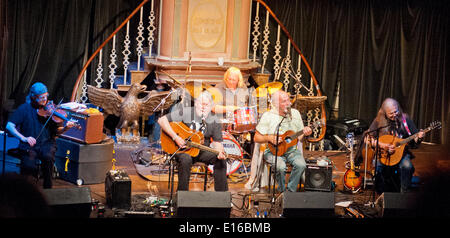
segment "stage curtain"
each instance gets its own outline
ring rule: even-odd
[[[405,1],[379,0],[349,0],[341,1],[319,0],[266,0],[268,5],[285,25],[311,66],[324,94],[328,96],[327,105],[328,109],[333,105],[336,83],[340,80],[339,117],[345,116],[362,119],[370,123],[375,116],[383,100],[388,97],[397,98],[405,112],[411,116],[419,128],[423,128],[433,121],[441,121],[444,126],[442,130],[433,131],[427,135],[426,141],[449,144],[449,84],[448,80],[449,72],[449,1],[434,1],[412,0]],[[303,69],[303,76],[309,77]],[[286,48],[283,41],[281,47]],[[276,32],[274,28],[270,32]]]
[[[70,0],[4,0],[8,9],[6,18],[8,22],[5,26],[8,34],[7,49],[1,53],[7,57],[4,75],[6,80],[2,86],[2,99],[13,101],[13,109],[23,103],[30,87],[35,82],[40,81],[47,85],[51,98],[57,103],[63,98],[63,102],[69,101],[75,81],[87,60],[97,48],[131,12],[142,0],[84,0],[80,1]],[[89,69],[88,74],[96,74],[95,69]],[[107,50],[103,55],[108,58]],[[94,67],[99,62],[94,60]]]

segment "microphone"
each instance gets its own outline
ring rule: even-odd
[[[291,107],[290,106],[286,108],[285,113],[285,117],[287,117],[289,119],[293,118],[292,117]]]

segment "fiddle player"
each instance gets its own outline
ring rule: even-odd
[[[67,122],[65,126],[61,123],[57,123],[50,119],[46,125],[49,116],[43,114],[44,109],[48,102],[48,98],[49,94],[46,86],[42,83],[36,82],[31,87],[25,102],[17,108],[8,120],[6,128],[12,135],[20,140],[19,149],[22,156],[21,169],[21,174],[27,176],[32,176],[37,174],[36,159],[40,160],[43,174],[43,188],[52,188],[52,173],[56,148],[56,136],[68,129],[76,125],[74,122]]]
[[[418,136],[407,145],[398,166],[400,178],[400,192],[407,192],[411,184],[411,180],[415,169],[411,161],[413,156],[408,148],[416,148],[421,142],[425,133],[417,129],[414,123],[402,110],[398,102],[394,99],[390,98],[386,98],[383,102],[381,107],[378,112],[376,117],[369,128],[369,131],[374,131],[378,128],[382,127],[379,132],[379,136],[388,135],[393,135],[400,138],[405,138],[418,132]],[[378,160],[377,162],[375,186],[378,193],[381,193],[387,190],[386,183],[390,176],[384,176],[383,173],[389,166],[384,165]],[[378,145],[380,149],[392,154],[395,152],[395,145],[380,142]],[[371,137],[366,140],[374,149],[377,142],[375,138]]]
[[[159,119],[158,122],[164,132],[181,148],[185,147],[185,140],[176,133],[171,126],[169,122],[182,122],[192,130],[199,131],[204,135],[204,145],[212,148],[220,152],[218,155],[208,151],[201,151],[195,158],[186,153],[178,153],[174,156],[178,163],[178,186],[177,190],[189,191],[189,185],[190,173],[192,164],[198,161],[201,162],[214,165],[214,185],[215,191],[227,191],[228,187],[226,174],[227,170],[225,153],[222,143],[222,139],[221,125],[216,121],[218,120],[215,115],[211,113],[211,109],[214,105],[212,96],[208,91],[203,91],[194,101],[194,107],[181,107],[172,111]]]

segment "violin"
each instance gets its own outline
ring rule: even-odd
[[[67,118],[67,113],[63,110],[55,106],[55,105],[52,101],[48,101],[46,105],[42,107],[39,108],[37,112],[39,116],[47,118],[50,117],[54,122],[59,124],[65,122],[71,121],[71,120]],[[76,126],[79,130],[81,126],[77,123],[75,123],[75,128]]]

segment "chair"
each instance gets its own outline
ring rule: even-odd
[[[12,148],[7,151],[7,155],[8,155],[17,159],[22,163],[24,153],[26,153],[26,152],[18,148]],[[37,171],[36,178],[36,183],[38,182],[40,178],[41,166],[41,161],[38,159],[36,159],[36,166],[38,173]],[[20,167],[20,164],[19,165]]]
[[[205,191],[207,190],[208,174],[208,165],[202,162],[196,162],[191,166],[195,166],[202,167],[204,170],[204,172],[192,172],[191,170],[191,174],[195,174],[196,175],[201,174],[199,175],[204,175],[204,185],[203,190]]]
[[[204,171],[205,172],[192,172],[191,170],[191,174],[195,174],[196,175],[201,174],[199,175],[204,175],[204,183],[203,190],[205,191],[207,190],[208,176],[208,165],[202,162],[196,162],[191,165],[194,166],[203,167]],[[168,179],[169,177],[168,183],[168,185],[169,189],[172,181],[172,177],[171,175],[172,171],[173,170],[169,169],[169,174]],[[177,171],[176,172],[174,168],[173,174],[174,172],[174,175]],[[177,163],[175,162],[174,166],[176,167]]]

